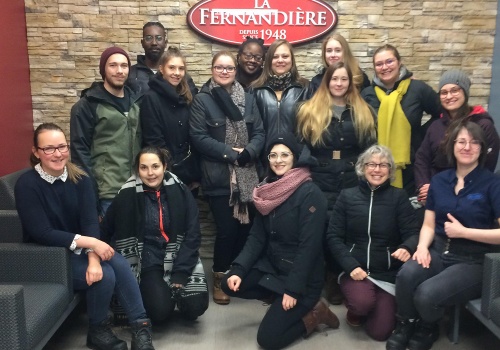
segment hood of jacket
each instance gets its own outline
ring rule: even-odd
[[[411,77],[413,76],[413,73],[408,70],[404,65],[401,65],[400,70],[400,74],[392,89],[388,89],[381,81],[375,73],[372,84],[374,87],[377,86],[384,90],[386,92],[390,92],[396,90],[398,86],[401,81]]]

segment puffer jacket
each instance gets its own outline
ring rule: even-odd
[[[419,229],[415,215],[415,211],[411,205],[404,190],[390,186],[389,180],[372,191],[366,181],[361,181],[359,186],[342,191],[334,207],[326,237],[329,249],[335,259],[346,273],[350,274],[355,268],[360,267],[368,273],[372,278],[394,283],[396,274],[403,262],[391,257],[391,253],[400,248],[405,248],[412,255],[417,247]]]
[[[439,172],[454,167],[448,162],[447,157],[441,147],[447,129],[451,121],[449,114],[445,112],[440,119],[433,122],[427,131],[424,139],[415,157],[415,177],[417,188],[425,184],[430,184],[431,177]],[[497,164],[500,146],[500,140],[492,118],[481,106],[475,106],[469,115],[466,119],[471,121],[480,125],[484,132],[486,140],[486,146],[488,150],[484,167],[494,172]]]
[[[414,164],[415,154],[423,141],[427,129],[434,120],[438,119],[441,111],[441,107],[437,93],[427,84],[421,80],[412,79],[406,93],[402,98],[401,102],[401,106],[411,126],[411,143],[410,156],[411,164],[407,165],[403,172],[403,187],[407,192],[409,196],[415,195],[416,187],[414,177]],[[373,78],[372,86],[365,88],[362,92],[362,97],[378,112],[380,105],[378,98],[375,91],[375,86],[379,87],[388,94],[389,94],[398,87],[400,82],[405,79],[411,78],[413,74],[402,67],[401,69],[406,71],[395,84],[393,89],[387,90],[377,77]],[[422,125],[422,120],[424,112],[430,115],[430,119],[426,123]],[[382,117],[378,115],[379,120]]]
[[[213,99],[207,83],[202,88],[199,94],[195,96],[190,108],[190,135],[193,145],[200,155],[201,161],[201,183],[204,195],[230,195],[230,180],[228,164],[234,164],[237,159],[238,153],[225,143],[226,131],[226,116]],[[258,109],[253,95],[245,92],[245,109],[244,118],[246,122],[249,142],[245,148],[250,154],[252,161],[256,160],[260,154],[264,145],[265,135]]]
[[[299,298],[312,306],[320,296],[324,281],[324,264],[322,243],[324,238],[324,223],[326,219],[327,201],[321,191],[311,180],[300,185],[291,196],[268,215],[263,215],[257,212],[251,231],[242,251],[233,263],[229,275],[233,274],[237,275],[243,279],[253,267],[266,274],[258,283],[264,287],[280,294],[285,293],[295,298]],[[314,160],[310,155],[308,149],[304,148],[296,165],[301,166],[312,164]]]
[[[336,200],[342,189],[358,186],[358,178],[355,172],[355,164],[359,155],[368,147],[376,142],[376,140],[367,140],[360,147],[356,134],[352,116],[352,109],[348,106],[346,110],[342,114],[340,120],[332,117],[332,120],[323,136],[323,144],[313,146],[308,143],[311,153],[318,161],[318,165],[311,167],[311,171],[313,180],[323,192],[326,196],[328,200],[328,210],[331,211]],[[333,151],[340,151],[340,159],[333,159]]]
[[[297,82],[287,87],[282,93],[281,100],[278,101],[276,94],[272,88],[266,85],[252,89],[250,90],[255,96],[260,114],[262,118],[264,129],[266,133],[266,149],[269,142],[274,139],[277,135],[288,132],[296,134],[296,103],[305,100],[309,97],[308,88]]]
[[[118,107],[105,89],[102,82],[94,82],[89,89],[82,90],[81,99],[72,107],[70,121],[70,143],[72,160],[79,165],[90,175],[93,180],[98,199],[113,199],[124,182],[132,175],[134,159],[140,149],[142,137],[139,120],[139,99],[126,87],[126,94],[130,99],[130,110],[126,113],[121,113]]]

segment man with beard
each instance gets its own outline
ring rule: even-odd
[[[129,74],[130,60],[128,54],[120,47],[110,47],[103,52],[100,59],[99,70],[104,82],[94,82],[91,87],[82,91],[81,98],[72,108],[70,122],[70,143],[72,160],[83,168],[93,180],[100,215],[104,215],[112,200],[120,188],[131,175],[133,171],[133,159],[140,149],[141,140],[140,135],[138,98],[125,83]]]
[[[140,40],[145,53],[144,55],[137,55],[137,63],[131,67],[129,76],[126,83],[136,94],[144,94],[149,88],[148,82],[153,75],[157,73],[160,59],[164,52],[168,43],[166,30],[160,22],[148,22],[143,27],[143,38]],[[198,92],[192,79],[188,74],[186,77],[191,91]]]

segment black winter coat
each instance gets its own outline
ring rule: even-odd
[[[192,144],[201,156],[201,183],[204,195],[230,195],[230,177],[228,163],[235,164],[238,154],[231,146],[225,143],[226,131],[226,117],[214,100],[210,92],[207,83],[195,97],[190,107],[190,133]],[[253,162],[257,159],[264,146],[265,134],[259,112],[253,95],[245,92],[245,110],[244,117],[247,126],[249,142],[245,148],[250,155]]]
[[[324,222],[326,218],[326,211],[327,201],[319,189],[313,182],[309,181],[301,185],[287,200],[268,215],[257,214],[245,245],[242,251],[234,261],[229,275],[235,274],[243,279],[253,267],[266,274],[258,284],[279,294],[285,293],[295,298],[301,298],[310,304],[316,302],[320,296],[324,281],[324,265],[322,244],[324,237]]]
[[[394,283],[397,271],[402,265],[402,261],[392,258],[390,254],[400,248],[404,248],[413,254],[417,246],[419,229],[415,215],[415,211],[409,201],[405,191],[391,186],[388,181],[374,190],[369,187],[367,181],[361,181],[359,186],[342,191],[334,207],[326,236],[329,249],[335,259],[346,273],[350,274],[355,268],[360,267],[368,273],[372,278]]]
[[[149,81],[150,88],[143,97],[140,112],[140,118],[143,134],[143,146],[156,146],[165,148],[170,152],[172,159],[169,170],[179,177],[184,183],[189,184],[195,181],[199,181],[201,177],[199,166],[199,160],[197,155],[190,143],[189,130],[189,107],[186,100],[176,92],[175,88],[159,75],[157,75]],[[191,91],[194,97],[197,91]]]

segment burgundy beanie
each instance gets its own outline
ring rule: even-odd
[[[110,47],[103,51],[101,55],[99,66],[99,71],[103,80],[104,80],[105,74],[105,68],[107,61],[111,55],[118,53],[124,55],[127,59],[129,67],[131,66],[131,62],[129,57],[126,51],[119,47],[115,46],[111,47]]]

